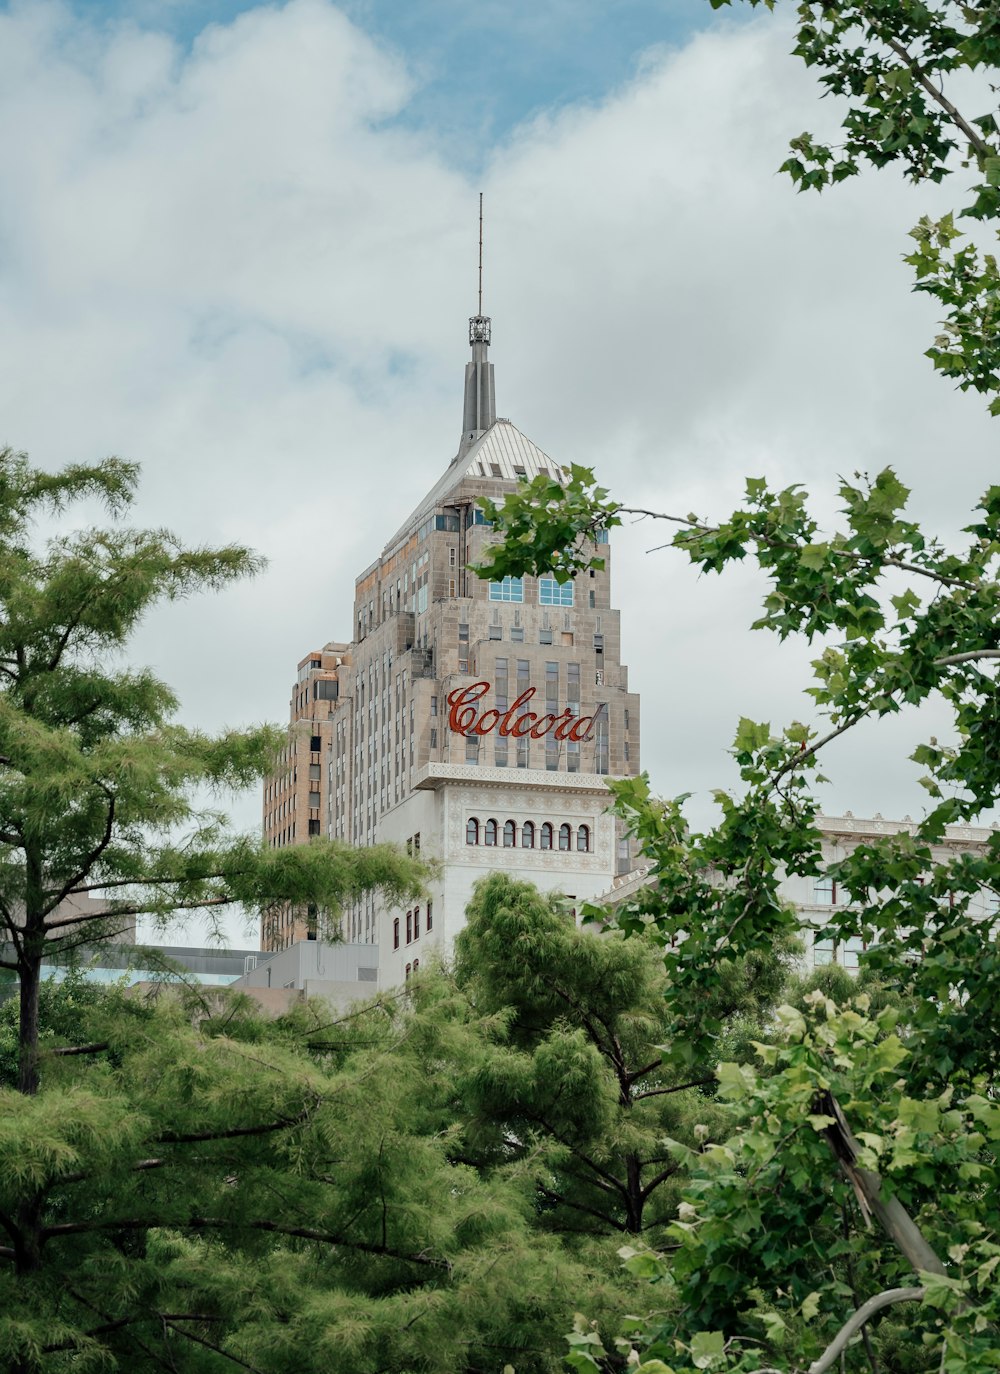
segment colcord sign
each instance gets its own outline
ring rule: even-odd
[[[463,736],[484,736],[496,730],[503,736],[541,738],[550,732],[557,740],[582,742],[592,738],[594,725],[606,708],[603,702],[592,716],[582,717],[572,714],[568,708],[558,715],[552,714],[539,715],[523,709],[536,694],[536,688],[529,688],[519,695],[507,711],[502,713],[495,709],[486,710],[480,715],[476,705],[491,689],[491,683],[483,681],[451,691],[448,696],[450,731]]]

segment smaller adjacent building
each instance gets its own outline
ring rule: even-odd
[[[856,936],[839,942],[828,928],[833,910],[849,906],[851,901],[832,876],[825,872],[813,877],[786,877],[779,888],[784,898],[798,911],[803,945],[802,967],[807,970],[832,963],[856,971],[866,943]],[[843,860],[857,844],[868,842],[877,837],[905,833],[915,828],[911,817],[889,821],[877,813],[873,818],[857,818],[850,811],[839,817],[819,816],[816,824],[822,835],[822,856],[825,869]],[[943,862],[962,853],[980,853],[1000,826],[986,827],[956,825],[947,827],[941,843],[931,847],[934,862]],[[610,909],[627,901],[651,881],[649,866],[641,866],[620,877],[596,901]],[[972,913],[987,921],[1000,916],[1000,894],[984,889],[972,903]]]
[[[309,838],[326,834],[329,781],[327,762],[334,724],[334,716],[341,698],[342,682],[350,667],[350,649],[346,644],[332,642],[306,655],[298,664],[296,681],[292,688],[289,709],[290,723],[286,742],[273,773],[265,780],[263,798],[263,832],[266,844],[275,847],[305,843]],[[287,905],[277,908],[262,925],[261,949],[271,951],[289,948],[297,942],[317,940],[317,912]]]

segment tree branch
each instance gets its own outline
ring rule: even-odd
[[[110,1047],[110,1042],[105,1041],[79,1046],[71,1046],[52,1048],[47,1053],[56,1056],[69,1056],[98,1053],[105,1051]]]
[[[823,1374],[833,1365],[856,1332],[862,1327],[880,1310],[895,1303],[921,1300],[925,1293],[923,1287],[906,1287],[887,1290],[869,1299],[854,1313],[820,1357],[810,1365],[807,1374]]]
[[[954,125],[966,136],[980,159],[984,159],[991,155],[991,149],[976,130],[968,124],[960,112],[944,94],[926,75],[918,60],[897,40],[879,36],[908,66],[918,82],[924,89],[945,111]]]
[[[241,1222],[218,1218],[191,1217],[186,1220],[126,1218],[113,1220],[61,1223],[43,1228],[40,1239],[42,1244],[66,1235],[87,1233],[106,1230],[126,1230],[147,1231],[160,1229],[244,1231],[253,1230],[305,1239],[440,1270],[450,1270],[451,1266],[447,1260],[420,1254],[412,1254],[311,1228],[288,1225],[264,1219],[252,1220]]]
[[[67,926],[73,926],[102,919],[106,920],[146,914],[152,910],[150,905],[139,904],[123,907],[116,907],[100,913],[66,918],[54,921],[46,921],[46,930],[52,930]],[[238,898],[234,896],[218,896],[195,900],[184,900],[171,903],[171,910],[193,910],[236,903]],[[66,894],[73,895],[86,889],[78,888]]]
[[[536,1180],[536,1187],[539,1193],[557,1205],[561,1205],[586,1214],[595,1218],[604,1224],[624,1233],[627,1229],[623,1223],[617,1221],[596,1209],[568,1200],[565,1196],[550,1189]]]
[[[261,1370],[199,1336],[177,1325],[175,1321],[164,1316],[161,1319],[166,1327],[187,1339],[200,1345],[210,1350],[253,1374],[264,1374]],[[183,1320],[193,1320],[196,1318],[183,1318]]]
[[[671,1167],[662,1171],[653,1178],[641,1191],[640,1195],[641,1199],[644,1203],[656,1188],[673,1176],[677,1172],[679,1165],[675,1162]]]
[[[715,1081],[714,1075],[712,1076],[666,1088],[647,1091],[634,1095],[633,1101],[639,1101],[645,1098],[663,1095],[667,1095],[687,1089],[706,1085]]]
[[[51,896],[44,909],[43,916],[48,916],[64,899],[78,882],[90,872],[110,843],[113,835],[116,804],[116,796],[104,783],[97,782],[97,786],[104,793],[108,803],[107,817],[104,832],[97,844],[84,859],[80,861],[81,866],[73,878],[69,879],[57,893]]]
[[[940,658],[933,660],[933,666],[942,667],[984,659],[1000,659],[1000,649],[977,649]]]
[[[176,1144],[201,1143],[210,1141],[264,1135],[302,1124],[309,1119],[310,1110],[307,1109],[292,1117],[255,1126],[239,1127],[218,1131],[211,1131],[191,1133],[166,1133],[156,1137],[156,1144]]]

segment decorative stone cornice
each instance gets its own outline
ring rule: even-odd
[[[506,789],[536,791],[568,795],[602,795],[610,805],[611,799],[607,784],[610,779],[604,775],[543,770],[487,767],[432,762],[424,766],[412,780],[411,787],[415,790],[436,790],[448,785],[459,787],[480,787],[485,783],[502,786]]]

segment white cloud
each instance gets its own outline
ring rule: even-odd
[[[475,191],[434,142],[400,125],[415,77],[326,0],[294,0],[206,30],[189,51],[134,23],[98,27],[53,4],[30,0],[0,17],[6,77],[0,88],[0,436],[49,466],[118,451],[144,463],[143,520],[172,524],[190,540],[244,540],[269,554],[271,570],[254,584],[161,614],[142,633],[136,651],[179,688],[187,717],[208,726],[283,715],[296,660],[327,638],[350,638],[353,580],[451,458],[458,435],[465,318],[475,303]],[[776,171],[789,135],[831,116],[791,57],[781,19],[717,25],[680,50],[649,52],[635,80],[598,103],[554,112],[529,124],[487,158],[487,306],[493,315],[499,408],[559,460],[592,463],[620,496],[666,510],[717,512],[738,498],[746,472],[815,485],[828,512],[837,474],[892,462],[918,491],[917,511],[952,530],[995,471],[993,435],[977,401],[952,394],[920,356],[934,317],[899,263],[907,229],[941,192],[914,192],[887,175],[865,178],[823,198],[797,197]],[[807,653],[746,632],[759,591],[753,578],[698,579],[671,554],[643,554],[664,535],[648,526],[617,538],[616,602],[624,607],[624,651],[644,704],[644,760],[662,791],[705,789],[725,775],[723,751],[741,712],[781,721],[806,711],[800,691]],[[844,758],[833,805],[890,812],[920,805],[874,736]],[[239,809],[248,825],[258,814],[254,798]]]

